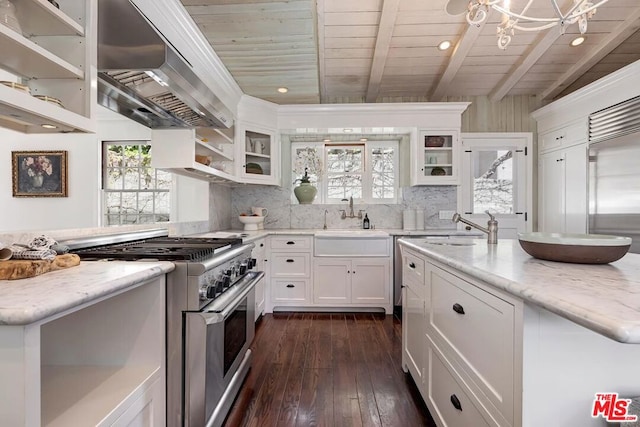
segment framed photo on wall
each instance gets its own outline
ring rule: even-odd
[[[67,151],[12,151],[12,179],[13,197],[67,197]]]

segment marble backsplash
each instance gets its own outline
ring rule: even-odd
[[[323,228],[325,209],[328,228],[361,228],[361,220],[357,218],[340,219],[340,209],[348,209],[348,204],[317,204],[303,205],[291,202],[291,190],[280,187],[248,185],[231,189],[231,228],[240,230],[243,226],[237,218],[240,213],[249,213],[251,206],[267,207],[268,215],[265,219],[265,229],[298,229]],[[402,229],[402,214],[405,209],[424,209],[425,228],[452,228],[451,220],[439,220],[439,210],[456,211],[457,195],[455,186],[417,186],[401,188],[402,200],[397,204],[364,204],[354,203],[355,215],[361,208],[368,215],[371,224],[377,228]]]

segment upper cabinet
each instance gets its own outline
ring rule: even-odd
[[[459,178],[458,166],[459,160],[459,130],[431,131],[421,129],[418,133],[417,144],[413,144],[411,156],[412,162],[412,174],[411,185],[454,185],[458,184]]]
[[[10,16],[1,22],[10,24],[0,25],[0,97],[0,126],[26,133],[95,132],[94,110],[96,103],[96,92],[95,88],[96,74],[96,1],[58,0],[59,9],[47,0],[11,0],[14,7],[2,12]]]
[[[236,182],[237,180],[234,174],[233,138],[225,133],[233,130],[205,129],[164,129],[152,131],[152,167],[165,170],[178,174],[211,182]]]
[[[279,177],[277,173],[279,169],[279,150],[276,149],[276,131],[271,129],[241,123],[237,123],[236,154],[238,161],[236,165],[237,175],[240,182],[260,184],[271,184],[275,185],[279,184]]]

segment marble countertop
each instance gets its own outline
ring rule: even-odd
[[[322,229],[263,229],[255,231],[235,230],[228,230],[196,234],[190,237],[227,237],[230,235],[241,235],[244,242],[251,242],[269,235],[314,235],[316,231],[320,231]],[[472,231],[452,229],[435,229],[415,230],[387,229],[377,228],[374,230],[387,232],[390,236],[423,236],[444,237],[448,236],[465,237],[481,237],[485,235],[480,232],[472,230]],[[330,231],[337,229],[328,229]]]
[[[0,325],[26,325],[46,318],[83,304],[119,291],[172,271],[175,267],[171,262],[81,261],[80,265],[66,269],[51,272],[31,278],[18,280],[0,280]]]
[[[425,239],[402,238],[401,243],[439,262],[522,299],[527,303],[539,306],[612,339],[624,343],[640,344],[640,254],[628,254],[614,263],[602,265],[568,264],[535,259],[522,250],[517,240],[500,240],[497,245],[489,245],[479,241],[470,246],[450,246],[429,244]]]

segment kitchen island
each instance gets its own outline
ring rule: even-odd
[[[516,240],[502,240],[495,246],[480,240],[457,245],[442,245],[423,239],[404,238],[399,240],[403,253],[404,288],[403,315],[403,368],[411,373],[434,417],[449,425],[526,426],[595,426],[604,424],[603,419],[591,417],[595,393],[619,393],[621,398],[640,396],[640,314],[640,255],[628,254],[617,262],[606,265],[565,264],[534,259],[523,251]]]
[[[0,386],[0,425],[15,426],[124,425],[137,421],[141,425],[163,425],[165,416],[164,377],[165,355],[165,274],[175,268],[171,262],[91,262],[83,261],[79,266],[23,280],[0,280],[0,376],[3,380]]]

